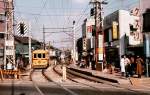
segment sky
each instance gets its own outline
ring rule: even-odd
[[[43,41],[43,30],[43,26],[46,28],[68,28],[66,29],[45,29],[45,32],[54,32],[52,33],[46,33],[45,39],[48,44],[50,41],[50,44],[55,46],[56,47],[63,48],[64,47],[72,48],[73,42],[72,38],[73,30],[74,29],[68,27],[73,27],[73,23],[74,19],[76,22],[75,26],[76,34],[76,38],[82,37],[81,36],[81,25],[83,21],[87,16],[89,12],[88,10],[90,9],[89,2],[89,0],[14,0],[15,12],[15,20],[19,22],[20,21],[26,21],[30,23],[31,25],[32,37],[40,41]],[[55,32],[60,32],[58,33],[53,33]]]
[[[73,46],[73,38],[72,40],[73,29],[68,27],[73,27],[73,21],[75,21],[75,33],[76,39],[80,37],[81,37],[82,31],[82,25],[84,20],[89,17],[90,11],[90,3],[89,5],[90,0],[14,0],[15,14],[15,19],[17,22],[22,21],[26,21],[30,23],[31,27],[32,37],[40,41],[43,41],[43,26],[46,28],[68,28],[66,29],[45,29],[45,32],[52,32],[50,33],[46,33],[45,36],[46,43],[49,43],[54,46],[60,48],[72,48]],[[136,5],[138,0],[105,0],[108,1],[108,4],[104,6],[104,14],[102,15],[105,15],[109,14],[118,9],[125,9],[127,10],[132,7]],[[60,33],[55,33],[58,32]]]
[[[124,10],[128,10],[129,11],[134,8],[138,6],[139,6],[139,0],[107,0],[108,3],[107,6],[104,6],[104,15],[107,15],[115,11],[120,9]]]

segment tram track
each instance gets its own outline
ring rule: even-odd
[[[41,90],[37,84],[37,83],[33,78],[33,74],[35,73],[35,69],[33,69],[30,74],[30,80],[32,81],[33,85],[36,89],[40,95],[45,95],[42,90]]]
[[[102,83],[103,82],[95,83],[95,85],[93,81],[93,84],[88,84],[90,83],[88,82],[92,80],[89,80],[86,82],[78,81],[79,77],[80,79],[81,77],[76,76],[73,74],[67,72],[67,79],[71,80],[71,81],[79,84],[80,86],[89,87],[94,90],[101,91],[102,91],[100,87],[98,86],[100,85],[105,88],[105,86],[113,89],[118,89],[122,90],[120,89],[124,90],[134,93],[135,93],[139,92],[140,94],[140,91],[136,91],[136,90],[125,87],[123,87],[118,84]],[[53,79],[52,80],[50,75],[49,77],[47,72],[46,71],[48,70],[44,69],[39,73],[41,73],[44,79],[48,81],[47,83],[53,83],[54,85],[68,93],[68,95],[80,95],[76,93],[76,92],[69,88],[65,86],[65,85],[55,81]],[[32,76],[33,73],[34,75],[35,70],[34,70],[32,71],[31,72],[31,76],[30,76],[34,86],[40,94],[41,95],[46,95],[48,94],[44,94],[38,85],[37,86],[36,79],[35,80]],[[55,66],[50,69],[53,70],[53,74],[55,71],[55,74],[59,75],[62,79],[62,72],[60,69],[58,72],[57,67],[58,66]],[[51,70],[50,72],[52,72]],[[76,77],[76,81],[75,79]],[[49,73],[49,70],[48,71]]]
[[[80,95],[72,91],[66,87],[62,85],[61,84],[54,81],[49,77],[47,76],[45,72],[46,70],[43,69],[41,72],[42,76],[43,74],[43,78],[44,78],[49,82],[53,83],[58,87],[64,90],[69,94],[66,95]],[[36,70],[32,70],[30,75],[30,79],[33,83],[34,86],[40,94],[41,95],[46,95],[44,93],[37,84],[35,79],[33,79],[33,75],[35,71]]]
[[[80,76],[73,73],[71,73],[75,71],[68,72],[67,70],[67,79],[71,80],[73,82],[81,84],[85,86],[87,86],[94,89],[101,90],[99,88],[92,86],[94,85],[86,84],[92,81],[94,83],[98,83],[105,84],[102,82],[98,82],[95,80],[83,77]],[[58,66],[54,66],[53,69],[58,75],[62,76],[62,73],[57,70],[56,67]],[[84,80],[84,82],[79,81],[81,80]],[[77,79],[79,80],[74,80]],[[82,75],[82,74],[81,73],[81,75]],[[85,83],[85,81],[86,81],[86,82]]]

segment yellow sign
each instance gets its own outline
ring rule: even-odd
[[[103,48],[101,47],[102,48],[97,48],[98,52],[98,54],[103,54]]]
[[[112,26],[112,31],[113,39],[117,39],[118,37],[117,24],[118,26],[117,22],[113,21]]]

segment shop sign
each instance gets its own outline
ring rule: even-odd
[[[129,45],[136,45],[141,44],[142,40],[141,37],[142,39],[142,33],[138,32],[131,32],[129,38]]]
[[[87,26],[87,32],[92,32],[92,26]]]
[[[103,60],[103,54],[98,54],[98,59],[99,61]]]
[[[140,12],[139,8],[136,7],[131,10],[131,15],[136,16],[140,16]]]
[[[8,55],[13,55],[14,54],[14,50],[6,50],[5,54]]]
[[[118,24],[116,21],[113,21],[112,26],[112,28],[113,32],[112,30],[113,34],[112,32],[113,36],[113,39],[117,39],[118,37],[118,32],[117,28]]]
[[[14,46],[14,41],[12,40],[6,40],[5,45],[8,46]]]
[[[103,47],[103,35],[99,35],[98,38],[98,47]]]

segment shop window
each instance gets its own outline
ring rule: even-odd
[[[4,22],[5,20],[5,14],[4,13],[0,13],[0,22]]]

